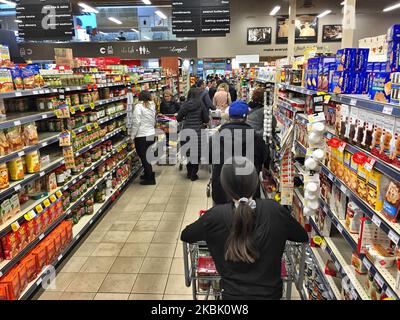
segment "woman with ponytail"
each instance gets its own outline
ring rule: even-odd
[[[199,241],[206,241],[209,249],[221,278],[222,296],[223,300],[282,299],[281,261],[286,241],[307,242],[309,237],[303,227],[280,205],[272,200],[252,199],[259,186],[258,175],[254,166],[248,159],[241,157],[236,157],[224,164],[221,174],[221,186],[232,201],[228,204],[218,205],[209,210],[194,223],[186,227],[181,236],[182,241],[192,243]]]

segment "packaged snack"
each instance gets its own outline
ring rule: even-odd
[[[16,181],[24,179],[24,171],[22,159],[23,158],[19,157],[12,160],[7,163],[7,165],[11,181]]]
[[[374,125],[375,121],[375,114],[372,112],[368,112],[364,110],[364,112],[366,115],[366,130],[364,139],[361,146],[365,149],[368,150],[372,149],[371,148],[373,137],[374,129],[375,129]]]
[[[24,146],[22,137],[21,128],[20,126],[15,126],[17,127],[10,128],[6,130],[6,134],[7,140],[10,146],[10,151],[17,151],[21,150]]]
[[[26,154],[25,159],[26,161],[27,173],[35,173],[40,171],[40,162],[38,150],[33,152],[28,154]]]
[[[3,93],[10,92],[14,91],[14,87],[12,77],[10,70],[6,69],[1,69],[0,67],[0,93]]]
[[[385,247],[380,244],[372,244],[367,247],[367,255],[374,263],[379,265],[385,268],[389,268],[393,266],[394,263],[396,258],[395,257],[392,250],[388,247]]]
[[[33,219],[31,220],[26,222],[26,229],[29,243],[35,240],[38,235],[38,230],[37,219]]]
[[[362,49],[357,49],[356,56],[355,67],[355,71],[366,71],[368,63],[369,49],[361,48]]]
[[[52,172],[46,175],[46,188],[47,192],[51,193],[55,191],[57,188],[57,181],[55,172]]]
[[[351,157],[350,167],[349,174],[349,183],[348,185],[352,191],[356,193],[358,188],[358,175],[357,177],[358,169],[359,165],[358,164],[355,160],[354,162],[354,157],[355,156]]]
[[[0,279],[0,284],[7,285],[8,288],[9,300],[16,300],[18,299],[21,292],[21,288],[20,284],[19,275],[15,268],[12,268],[6,275],[1,278]]]
[[[347,130],[348,135],[346,137],[347,142],[352,143],[354,142],[354,138],[356,137],[356,129],[358,126],[359,113],[359,109],[355,107],[351,107],[350,112],[350,117],[349,126],[350,126],[349,130]]]
[[[0,156],[2,156],[6,155],[11,152],[11,148],[10,144],[7,139],[6,134],[3,132],[5,131],[0,130]]]
[[[374,73],[374,75],[370,84],[369,91],[369,95],[370,99],[381,102],[388,103],[390,102],[391,88],[391,80],[390,73],[388,72],[376,72],[378,73]]]
[[[390,246],[390,242],[391,242],[386,233],[372,222],[371,219],[363,217],[361,220],[361,225],[358,244],[358,251],[360,254],[364,254],[368,251],[368,246],[372,244],[380,244],[385,248]]]
[[[368,190],[367,201],[371,207],[378,211],[382,211],[383,203],[385,195],[385,191],[389,183],[388,178],[383,175],[379,172],[373,169],[368,177],[368,181],[367,188]]]
[[[30,282],[34,280],[37,277],[36,262],[35,256],[31,254],[29,254],[20,262],[25,266],[26,270],[26,273],[28,282]]]
[[[374,128],[373,139],[371,145],[371,153],[377,156],[379,156],[379,153],[381,149],[381,143],[382,139],[383,131],[381,127],[377,125],[375,125]],[[383,122],[383,117],[379,117],[382,122],[378,122],[382,124]]]
[[[359,165],[357,174],[358,184],[357,189],[357,193],[361,199],[367,201],[368,190],[367,187],[367,183],[369,175],[369,171],[365,169],[363,165]]]
[[[22,71],[22,77],[24,85],[24,89],[34,89],[35,87],[35,76],[33,71],[29,68],[24,68]]]
[[[400,203],[400,184],[396,182],[391,181],[388,186],[386,194],[384,199],[382,213],[390,220],[395,222],[398,218]]]
[[[21,293],[27,287],[28,283],[27,271],[25,265],[21,263],[19,263],[16,267],[16,272],[18,273],[20,282],[20,287]]]
[[[23,250],[29,243],[28,240],[28,236],[26,228],[26,224],[24,222],[16,232],[19,240],[18,245],[18,250],[19,252]]]
[[[346,219],[346,225],[350,233],[357,234],[360,232],[361,218],[363,217],[363,213],[359,207],[352,202],[349,202],[347,210]]]
[[[6,283],[2,283],[0,278],[0,301],[7,300],[11,300],[11,297],[9,292],[8,285]]]
[[[343,181],[346,185],[350,186],[350,170],[352,154],[350,152],[346,151],[344,151],[344,170]]]
[[[29,146],[33,145],[38,144],[39,140],[38,137],[37,128],[35,124],[33,123],[29,123],[31,124],[26,124],[22,126],[23,138],[23,142],[25,146]]]
[[[354,71],[356,66],[357,49],[353,48],[345,48],[337,51],[336,59],[337,71],[343,71],[347,70],[350,71]]]
[[[362,261],[357,253],[354,252],[352,255],[352,261],[351,261],[353,266],[355,267],[355,271],[359,274],[367,274],[368,271],[362,262]]]
[[[36,267],[36,272],[39,273],[40,273],[47,264],[47,253],[46,248],[43,244],[39,243],[32,251],[31,254],[35,257]]]
[[[387,67],[386,71],[393,72],[400,72],[400,41],[390,41],[388,44],[388,60]]]
[[[18,90],[22,90],[24,89],[23,78],[22,80],[21,70],[17,67],[13,68],[12,67],[11,72],[15,89]]]
[[[18,250],[19,246],[19,242],[18,233],[12,231],[7,234],[1,238],[1,240],[3,251],[3,255],[5,260],[10,260],[14,258],[19,252]]]
[[[7,165],[6,163],[1,163],[0,166],[0,189],[4,189],[9,187],[9,177]]]
[[[13,212],[11,207],[11,203],[9,199],[5,199],[1,204],[0,209],[0,217],[2,218],[2,222],[5,223],[5,222],[13,217]]]

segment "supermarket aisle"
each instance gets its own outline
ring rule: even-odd
[[[200,180],[193,182],[186,179],[184,171],[178,173],[176,167],[157,167],[157,186],[140,186],[137,181],[129,187],[114,206],[92,230],[92,231],[73,252],[63,266],[58,269],[54,288],[36,294],[36,299],[107,299],[137,300],[142,299],[192,299],[191,289],[184,286],[182,248],[179,238],[181,230],[189,223],[195,220],[199,211],[211,205],[211,199],[207,199],[205,191],[209,176],[209,172],[205,170],[200,173]]]

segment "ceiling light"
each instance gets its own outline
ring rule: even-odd
[[[147,5],[151,5],[152,4],[150,0],[142,0],[143,3]]]
[[[143,38],[147,40],[151,40],[151,38],[147,36],[143,36]]]
[[[162,12],[158,10],[154,12],[162,19],[167,19],[167,16]]]
[[[119,20],[113,17],[109,17],[108,19],[113,22],[117,24],[121,24],[123,23]]]
[[[12,2],[13,1],[4,0],[0,0],[0,3],[6,4],[10,6],[16,7],[16,3]]]
[[[17,23],[23,23],[23,21],[21,20],[13,20]]]
[[[79,5],[79,6],[84,9],[84,12],[93,13],[98,13],[100,12],[96,9],[86,4],[86,3],[81,2],[77,4]]]
[[[317,16],[317,18],[321,18],[327,16],[325,15],[329,15],[332,11],[331,10],[327,10],[323,12]]]
[[[137,29],[133,28],[131,30],[137,33],[139,33],[139,31]]]
[[[384,9],[383,8],[383,12],[387,12],[400,8],[400,3],[393,5],[388,7]]]
[[[270,15],[270,16],[274,16],[281,8],[279,5],[277,6],[276,6],[271,10]]]

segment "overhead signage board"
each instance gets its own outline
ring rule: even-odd
[[[69,0],[22,0],[17,3],[16,12],[16,19],[18,23],[19,36],[27,41],[30,40],[38,41],[53,40],[71,40],[74,34],[73,18],[72,13],[71,4]]]
[[[147,41],[143,42],[139,41],[98,42],[90,42],[90,46],[87,42],[44,43],[36,43],[26,42],[19,45],[21,55],[24,59],[35,60],[54,60],[54,48],[71,48],[73,52],[73,57],[86,57],[90,58],[101,57],[119,57],[122,59],[157,59],[161,57],[170,57],[172,56],[184,58],[197,58],[197,41]]]
[[[224,36],[230,32],[230,0],[172,0],[172,32],[178,37],[196,37],[219,36]]]

